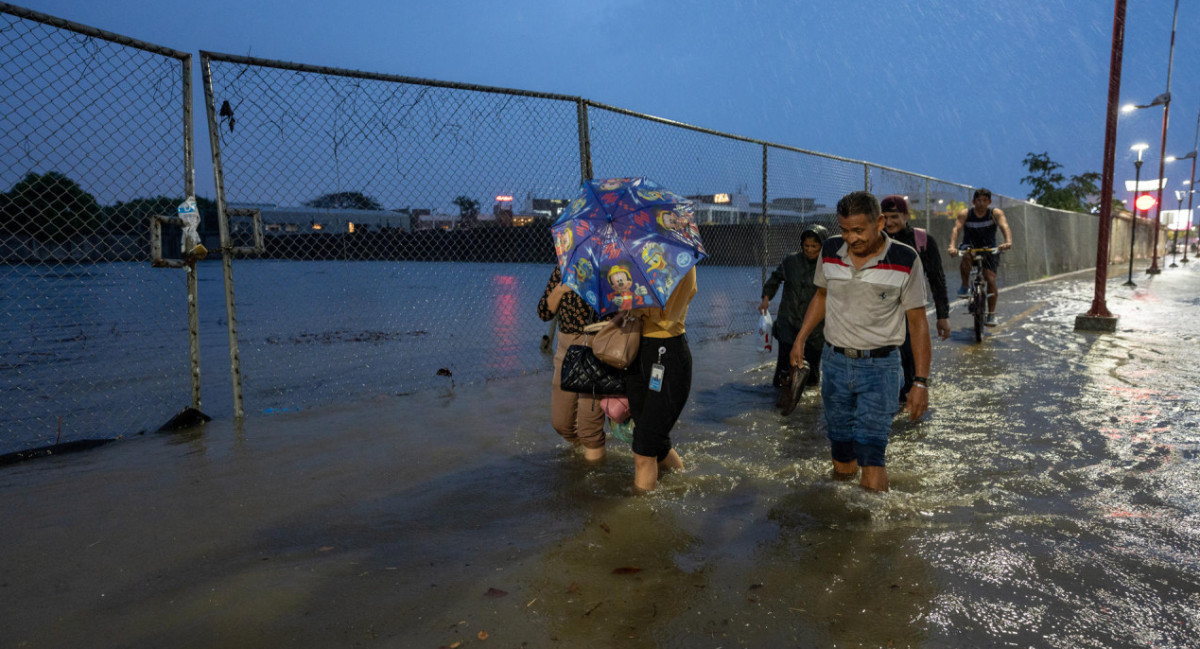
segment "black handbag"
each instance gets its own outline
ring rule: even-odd
[[[565,391],[598,395],[625,394],[624,372],[602,362],[596,357],[589,346],[581,345],[570,345],[562,362],[560,386]]]

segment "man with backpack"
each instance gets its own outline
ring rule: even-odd
[[[916,249],[923,265],[935,306],[937,335],[945,341],[950,335],[948,294],[938,244],[924,229],[911,227],[906,197],[898,195],[888,195],[880,201],[885,230],[890,238]],[[904,376],[904,382],[899,395],[899,400],[903,404],[912,385],[915,372],[911,336],[906,333],[905,341],[901,348],[901,357]]]

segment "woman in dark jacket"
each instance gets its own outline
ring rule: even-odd
[[[790,390],[784,390],[789,380],[791,367],[789,357],[797,334],[803,322],[806,310],[817,289],[813,279],[822,244],[826,236],[825,228],[815,224],[801,233],[801,250],[786,257],[768,279],[763,288],[759,313],[766,313],[781,283],[785,285],[772,333],[779,343],[779,348],[773,384],[776,388],[781,388],[778,406],[784,403],[785,398]],[[818,384],[821,353],[824,344],[823,323],[818,325],[806,342],[804,356],[810,367],[807,385]]]

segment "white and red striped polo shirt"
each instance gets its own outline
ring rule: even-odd
[[[860,268],[855,268],[842,236],[832,236],[824,242],[814,278],[815,285],[826,288],[825,338],[827,342],[835,346],[862,350],[904,344],[907,310],[925,306],[925,276],[917,250],[885,236],[884,248]]]

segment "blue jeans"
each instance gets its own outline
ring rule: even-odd
[[[821,386],[828,437],[831,442],[833,459],[842,462],[857,461],[860,466],[886,466],[884,456],[894,416],[898,410],[897,395],[904,380],[899,351],[895,350],[885,357],[852,359],[836,352],[827,344],[822,353],[823,376]]]

